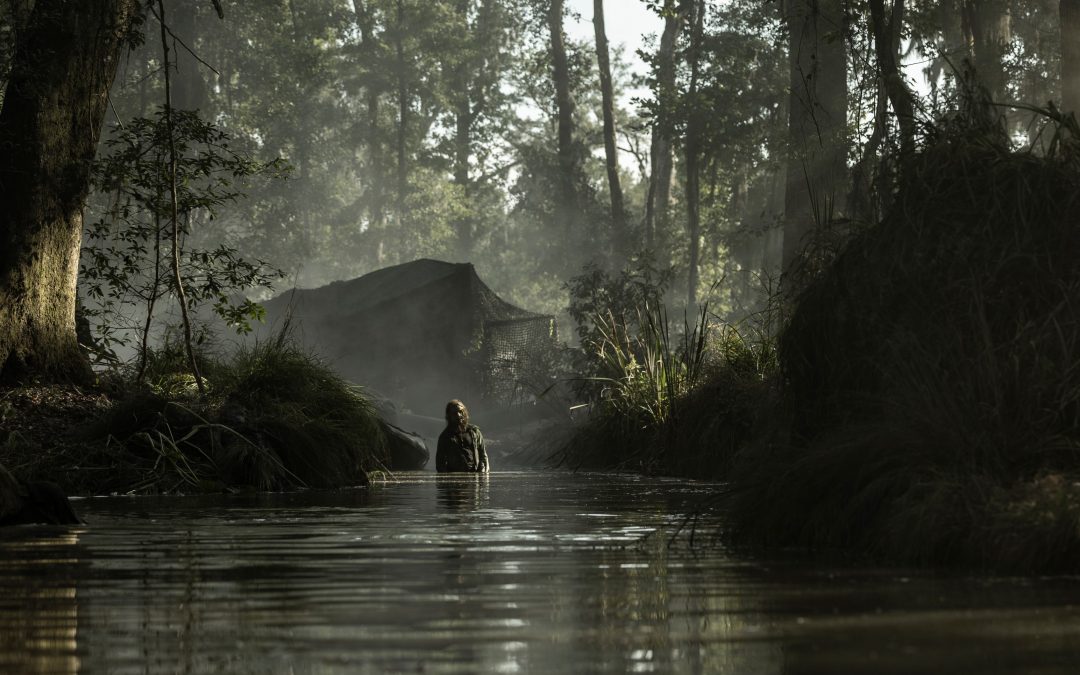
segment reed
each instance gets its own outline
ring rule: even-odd
[[[636,321],[619,322],[611,312],[598,312],[592,321],[600,338],[589,343],[602,374],[585,379],[600,386],[589,420],[578,427],[556,455],[558,461],[574,466],[636,471],[653,474],[717,477],[725,472],[735,452],[757,431],[766,411],[775,407],[775,351],[770,340],[757,341],[711,315],[704,305],[691,323],[685,316],[679,332],[673,331],[668,314],[660,304],[641,301],[632,314]]]

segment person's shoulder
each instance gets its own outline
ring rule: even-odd
[[[469,424],[467,428],[468,432],[478,434],[476,435],[481,435],[481,433],[479,427],[475,425],[471,424]]]

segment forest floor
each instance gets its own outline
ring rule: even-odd
[[[115,462],[102,462],[108,458],[108,439],[94,438],[93,430],[112,407],[114,401],[105,391],[71,385],[27,385],[0,388],[0,462],[18,478],[25,481],[47,480],[60,484],[66,491],[99,492],[92,487],[99,482],[104,489],[119,478]]]

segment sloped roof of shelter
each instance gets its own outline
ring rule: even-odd
[[[353,315],[376,309],[385,303],[406,301],[409,295],[438,284],[468,283],[472,307],[481,321],[497,321],[533,318],[544,316],[517,307],[505,301],[480,280],[471,263],[452,263],[430,259],[421,259],[380,269],[350,280],[333,282],[325,286],[311,289],[293,289],[265,303],[268,310],[281,310],[291,304],[299,315],[318,315],[322,314]]]

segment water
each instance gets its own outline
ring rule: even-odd
[[[710,493],[707,485],[608,475],[510,471],[484,478],[413,473],[369,490],[203,498],[99,498],[75,502],[88,525],[79,528],[25,527],[0,531],[0,673],[497,673],[510,672],[839,673],[1075,673],[1080,662],[1080,578],[989,578],[902,570],[757,560],[672,537],[682,518]]]

